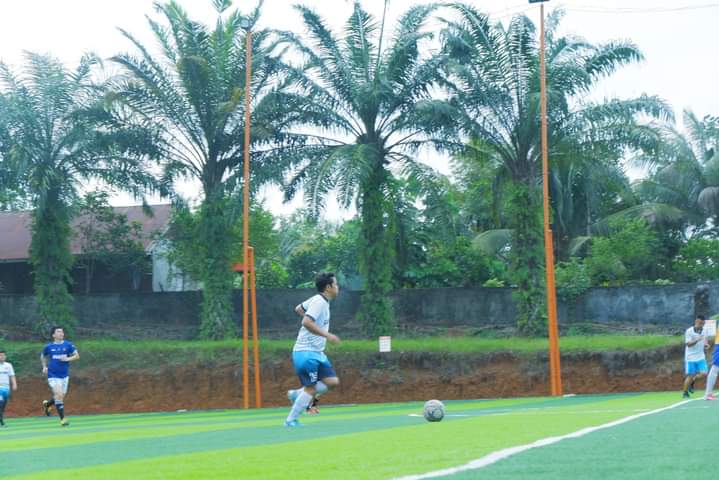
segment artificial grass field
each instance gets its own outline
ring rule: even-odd
[[[330,479],[376,479],[402,477],[462,465],[496,451],[606,423],[680,403],[679,393],[660,393],[446,402],[447,415],[441,423],[429,423],[420,417],[422,403],[413,403],[323,407],[320,416],[303,416],[303,428],[286,428],[282,425],[288,409],[82,416],[70,417],[71,427],[61,428],[56,418],[8,418],[8,427],[0,430],[0,478],[46,478],[71,473],[72,479]],[[719,404],[698,400],[583,436],[523,452],[488,466],[441,478],[531,479],[684,478],[710,478],[715,471],[714,462],[706,461],[713,450],[711,435],[719,426]]]

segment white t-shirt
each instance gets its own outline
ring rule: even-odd
[[[696,333],[693,326],[685,331],[685,361],[698,361],[706,359],[704,347],[706,343],[706,337],[701,333]],[[692,346],[686,346],[686,343],[691,342],[696,340],[700,340]]]
[[[305,316],[312,318],[319,328],[325,332],[329,331],[330,315],[329,301],[322,294],[318,294],[301,303],[301,305],[305,312]],[[298,336],[293,351],[312,351],[323,352],[327,341],[325,337],[314,334],[302,326],[299,331]]]
[[[10,388],[10,377],[15,376],[15,373],[12,365],[8,362],[0,363],[0,388]]]

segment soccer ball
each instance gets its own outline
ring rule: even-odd
[[[444,404],[438,400],[434,399],[426,402],[423,409],[423,415],[426,420],[430,422],[438,422],[442,420],[445,414],[444,408]]]

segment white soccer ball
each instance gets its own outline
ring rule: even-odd
[[[434,399],[426,402],[423,409],[423,415],[426,420],[430,422],[438,422],[442,420],[445,414],[444,405],[441,401]]]

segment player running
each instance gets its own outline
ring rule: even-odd
[[[62,328],[58,326],[54,326],[51,330],[51,334],[53,341],[45,346],[40,357],[43,370],[43,374],[47,375],[48,383],[52,393],[52,400],[43,400],[43,408],[45,415],[50,416],[50,407],[55,406],[59,417],[61,426],[68,426],[69,422],[65,419],[64,404],[64,399],[67,394],[69,383],[69,372],[70,362],[78,360],[80,356],[78,351],[72,343],[64,339],[64,332]]]

